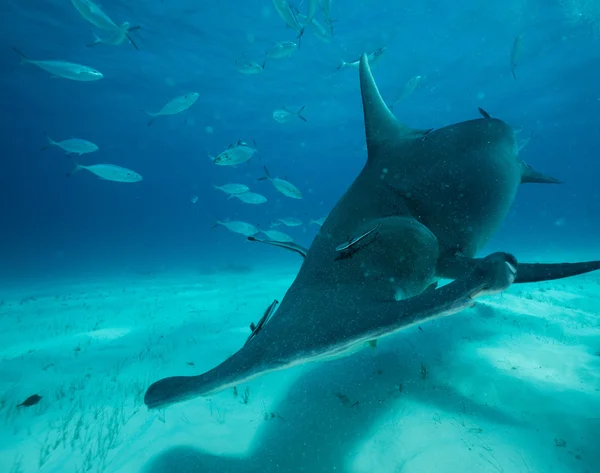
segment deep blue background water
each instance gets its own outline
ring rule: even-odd
[[[288,60],[268,62],[262,75],[245,77],[235,70],[235,61],[244,57],[261,61],[266,48],[278,40],[293,40],[296,34],[282,23],[270,0],[204,1],[102,1],[103,10],[118,23],[126,21],[142,27],[136,36],[140,51],[128,45],[87,47],[93,30],[68,1],[4,0],[0,5],[1,148],[0,193],[0,273],[9,278],[63,273],[190,268],[204,269],[260,261],[296,262],[296,256],[245,242],[243,237],[212,227],[217,218],[238,218],[265,226],[278,216],[317,217],[325,216],[363,166],[366,157],[358,77],[354,69],[336,70],[338,63],[385,45],[387,52],[373,70],[380,89],[389,101],[413,75],[427,76],[421,88],[394,110],[402,121],[416,128],[438,127],[477,117],[477,106],[523,129],[522,137],[536,133],[522,155],[533,167],[566,181],[560,186],[529,185],[520,190],[514,209],[492,244],[514,251],[538,251],[546,260],[550,252],[598,253],[600,199],[598,149],[600,134],[600,11],[577,16],[578,0],[490,2],[470,1],[370,2],[334,0],[335,37],[326,45],[307,30],[298,53]],[[142,183],[124,184],[102,181],[88,172],[65,178],[71,164],[58,149],[41,152],[46,132],[56,140],[79,136],[97,143],[101,151],[81,157],[81,164],[110,163],[132,168],[144,176]],[[88,83],[57,79],[33,66],[20,66],[13,45],[33,59],[60,59],[89,65],[104,73],[104,80]],[[256,142],[261,156],[236,169],[217,167],[208,159],[239,139]],[[172,117],[159,117],[150,128],[141,109],[158,110],[168,99],[189,91],[200,91],[200,99],[188,112]],[[212,189],[211,185],[243,181],[270,199],[266,205],[249,206]],[[291,200],[278,194],[268,182],[257,182],[266,163],[273,175],[285,176],[305,193],[304,201]],[[282,125],[272,120],[272,111],[284,105],[294,109],[304,105],[307,121]],[[509,68],[510,52],[515,35],[524,34],[524,45],[514,81]],[[307,245],[315,232],[314,225],[306,234],[289,230]],[[200,196],[196,205],[189,201],[193,194]]]

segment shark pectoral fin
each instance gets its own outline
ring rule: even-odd
[[[593,271],[600,270],[600,261],[594,261],[571,263],[518,263],[515,283],[524,283],[539,282],[560,279],[587,273]],[[482,259],[469,258],[458,256],[446,258],[440,260],[436,269],[436,275],[441,278],[456,279],[463,277],[473,271]]]
[[[195,376],[177,376],[160,379],[149,386],[144,397],[144,402],[149,409],[164,409],[170,405],[202,396],[206,396],[223,390],[249,380],[262,373],[273,370],[274,368],[264,368],[260,363],[259,353],[245,346],[214,368],[202,374]]]
[[[440,317],[453,314],[474,305],[475,298],[504,291],[514,282],[517,270],[517,262],[513,255],[505,253],[495,253],[478,261],[473,270],[468,274],[438,289],[426,291],[419,295],[396,302],[380,304],[373,309],[378,316],[369,317],[365,323],[373,326],[363,328],[365,341],[378,337],[391,334],[407,327]]]

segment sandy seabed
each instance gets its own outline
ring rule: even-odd
[[[169,375],[194,375],[206,371],[241,347],[249,333],[249,323],[257,321],[274,298],[282,299],[298,268],[286,268],[237,273],[132,275],[119,278],[41,283],[0,292],[0,472],[14,473],[142,472],[147,473],[265,472],[342,473],[547,473],[562,472],[595,473],[600,472],[600,273],[547,283],[513,286],[504,294],[481,299],[476,308],[402,332],[352,356],[267,375],[222,393],[172,406],[161,412],[149,412],[142,403],[145,390],[152,381]],[[38,405],[24,408],[15,406],[34,393],[43,396]]]

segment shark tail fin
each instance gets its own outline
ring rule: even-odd
[[[562,183],[562,181],[552,177],[544,174],[537,171],[523,161],[522,168],[521,183],[548,183],[555,184]]]

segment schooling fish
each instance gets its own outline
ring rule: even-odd
[[[263,72],[265,65],[265,60],[261,65],[255,61],[251,60],[237,60],[235,64],[236,64],[236,69],[241,73],[247,75],[255,75],[260,74]]]
[[[266,52],[267,57],[271,59],[281,59],[290,57],[298,48],[297,44],[291,41],[284,41],[282,42],[277,42],[270,48]]]
[[[250,237],[255,235],[259,233],[259,230],[253,225],[249,223],[241,221],[225,221],[225,222],[218,220],[217,225],[223,226],[232,232],[244,235]]]
[[[244,193],[249,191],[249,187],[242,184],[238,184],[232,183],[230,184],[226,184],[219,186],[213,185],[214,188],[223,192],[230,195],[235,195]]]
[[[523,41],[523,36],[518,34],[514,40],[511,52],[510,60],[511,72],[516,81],[516,77],[515,70],[522,51]]]
[[[127,40],[131,43],[133,47],[137,50],[139,49],[136,43],[129,33],[140,29],[139,25],[131,27],[129,22],[124,22],[121,26],[109,31],[111,33],[107,36],[100,37],[94,33],[94,39],[91,43],[87,44],[87,47],[92,47],[99,44],[103,44],[113,46],[118,46],[122,44]]]
[[[231,196],[234,197],[245,203],[252,204],[261,204],[267,202],[267,198],[258,193],[248,192]]]
[[[257,180],[269,180],[273,185],[277,191],[288,197],[296,199],[302,199],[302,194],[300,190],[295,186],[289,182],[283,179],[277,178],[272,178],[269,173],[265,165],[264,169],[266,174],[266,175]]]
[[[293,112],[284,107],[280,109],[275,110],[272,115],[275,120],[280,123],[286,123],[290,121],[296,117],[300,119],[305,122],[308,120],[301,114],[305,107],[306,106],[302,106],[297,112]]]
[[[231,145],[225,150],[220,153],[215,157],[209,156],[216,165],[225,166],[234,166],[246,162],[251,159],[253,155],[257,152],[256,148],[251,146],[247,143],[239,140],[236,145]]]
[[[75,138],[67,139],[59,142],[52,140],[48,135],[47,137],[48,143],[41,149],[44,150],[48,149],[52,147],[57,147],[63,150],[68,154],[73,154],[80,155],[97,151],[99,149],[97,145],[89,141],[83,139]]]
[[[386,49],[387,48],[383,47],[378,49],[372,53],[367,56],[371,65],[373,65],[380,60]],[[345,68],[350,67],[358,69],[360,62],[360,58],[357,59],[350,62],[342,61],[340,65],[336,68],[339,69]]]
[[[111,164],[97,164],[86,166],[75,163],[75,167],[66,176],[70,176],[81,170],[86,170],[94,174],[103,180],[107,180],[117,182],[129,183],[138,182],[143,179],[141,175],[132,170]]]
[[[151,117],[148,123],[149,127],[152,124],[156,117],[164,115],[174,115],[182,112],[190,108],[199,98],[199,93],[195,92],[191,92],[186,94],[176,97],[168,101],[161,109],[161,110],[155,113],[147,112],[143,110],[142,111]]]
[[[14,51],[21,56],[21,64],[32,64],[50,73],[54,76],[77,81],[95,81],[103,78],[103,74],[96,70],[87,66],[60,60],[31,60],[15,47],[12,47]]]

